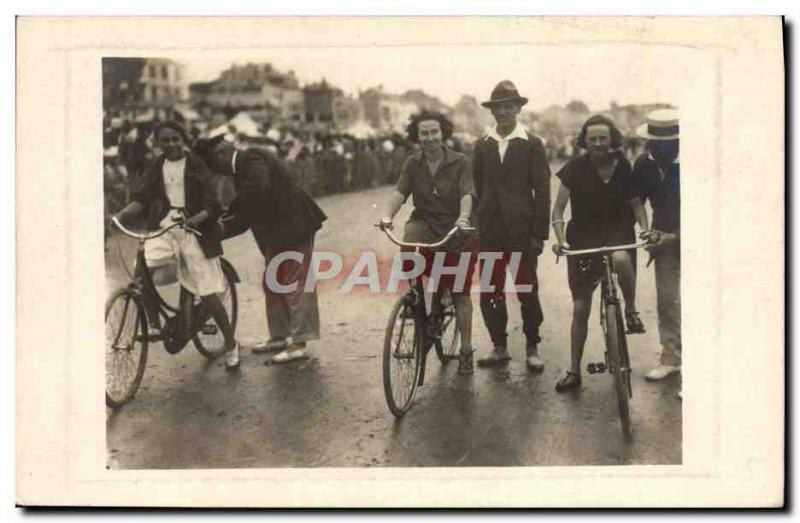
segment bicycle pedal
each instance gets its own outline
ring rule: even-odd
[[[203,325],[200,330],[204,335],[213,335],[217,333],[218,329],[216,325],[212,325],[206,324],[208,325]]]
[[[605,373],[607,369],[606,365],[603,363],[591,363],[587,365],[587,372],[590,374],[596,374]]]

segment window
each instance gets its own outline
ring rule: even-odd
[[[151,78],[156,78],[156,69],[155,65],[149,65],[148,68],[148,76]]]
[[[168,74],[168,69],[166,65],[162,65],[161,70],[161,75],[162,79],[168,79],[169,75]]]

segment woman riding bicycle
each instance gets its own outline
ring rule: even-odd
[[[424,110],[412,116],[406,130],[409,141],[420,144],[422,150],[409,156],[403,165],[396,189],[385,204],[380,226],[392,228],[392,220],[409,195],[413,195],[414,210],[405,227],[403,240],[407,242],[435,243],[443,238],[455,225],[461,228],[469,227],[473,201],[473,180],[470,162],[467,157],[446,147],[443,142],[452,136],[453,125],[442,113]],[[460,334],[461,344],[458,374],[471,374],[473,370],[471,335],[472,331],[472,307],[470,288],[475,259],[475,250],[469,238],[455,238],[443,247],[445,252],[444,267],[457,267],[462,252],[469,253],[464,288],[454,288],[455,276],[448,275],[441,277],[438,292],[446,288],[451,290],[456,313],[456,326]],[[425,276],[430,276],[434,252],[425,252]]]
[[[183,128],[175,122],[160,122],[154,129],[154,140],[163,154],[131,184],[131,203],[116,216],[122,221],[129,216],[145,212],[148,230],[157,230],[185,217],[185,225],[201,232],[200,237],[182,228],[174,228],[167,233],[145,243],[145,256],[156,286],[173,282],[173,272],[177,264],[177,277],[181,284],[180,304],[181,318],[179,326],[182,335],[187,335],[193,303],[192,295],[200,296],[206,311],[213,317],[223,334],[228,354],[225,367],[231,369],[239,366],[239,352],[226,311],[217,294],[225,291],[226,285],[219,258],[222,253],[220,230],[216,222],[221,210],[212,182],[211,173],[201,159],[185,150],[188,140]],[[158,305],[146,299],[151,334],[160,336]]]
[[[609,118],[599,115],[591,116],[583,125],[578,140],[578,145],[586,149],[586,153],[568,162],[557,174],[561,184],[554,206],[552,219],[557,241],[552,248],[558,256],[565,249],[582,249],[635,243],[634,218],[644,232],[648,230],[647,215],[641,202],[635,193],[631,165],[619,150],[622,144],[621,134]],[[581,386],[581,360],[586,339],[593,292],[603,277],[603,259],[598,255],[568,257],[568,280],[573,300],[573,315],[571,329],[571,369],[556,385],[556,391],[561,392]],[[635,306],[635,272],[631,254],[627,251],[613,252],[612,259],[625,302],[625,319],[629,333],[644,333],[644,328]],[[571,219],[565,235],[564,214],[567,202],[571,202]]]

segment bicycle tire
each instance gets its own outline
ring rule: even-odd
[[[193,335],[192,340],[197,351],[208,359],[215,359],[226,352],[225,340],[221,329],[217,326],[213,317],[209,317],[205,324],[210,324],[216,326],[217,330],[215,334],[206,335],[199,331]],[[226,270],[223,263],[223,272],[226,289],[223,293],[218,294],[227,312],[232,331],[235,334],[238,317],[238,297],[236,289],[236,282],[235,277]]]
[[[435,350],[439,361],[444,365],[453,360],[458,359],[460,347],[460,333],[457,327],[455,307],[451,297],[449,303],[443,307],[443,313],[441,331],[441,338],[434,340]]]
[[[134,290],[126,288],[115,291],[106,303],[105,312],[106,338],[105,347],[106,381],[105,402],[107,406],[116,409],[129,401],[137,392],[143,378],[148,352],[148,329],[145,309],[140,296]],[[110,380],[115,382],[114,378],[121,372],[121,360],[129,360],[131,364],[120,389],[110,386]],[[130,356],[136,348],[137,332],[139,345],[138,356]],[[120,315],[115,314],[116,308],[120,304],[123,308]],[[123,342],[122,336],[126,337]]]
[[[627,338],[626,329],[621,314],[618,314],[618,332],[621,333],[620,340],[620,360],[622,367],[629,369],[628,371],[624,373],[625,379],[625,383],[629,399],[633,398],[631,379],[631,371],[630,360],[627,342]]]
[[[393,307],[385,333],[382,372],[385,398],[389,409],[395,417],[402,417],[409,409],[413,401],[418,385],[421,363],[422,336],[419,320],[415,318],[414,311],[405,297],[401,297]],[[401,383],[401,376],[393,376],[393,362],[395,367],[403,365],[407,366]],[[401,346],[406,339],[409,327],[412,337],[409,344]]]
[[[609,370],[613,378],[616,393],[621,426],[624,437],[629,440],[632,436],[629,407],[629,390],[626,373],[621,370],[623,366],[622,354],[623,350],[621,336],[624,336],[624,331],[620,330],[621,313],[618,304],[610,303],[605,305],[605,327],[606,349],[608,360]]]

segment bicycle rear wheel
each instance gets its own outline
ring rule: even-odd
[[[105,314],[105,350],[106,384],[105,401],[107,406],[114,408],[120,407],[134,396],[140,385],[146,365],[148,346],[147,337],[148,333],[145,309],[139,296],[131,289],[121,289],[113,294],[106,303]]]
[[[217,324],[213,317],[207,316],[203,325],[194,335],[192,339],[195,347],[201,354],[207,358],[212,359],[216,358],[225,352],[226,348],[222,329]],[[217,293],[227,314],[231,327],[232,332],[235,332],[238,316],[238,302],[235,279],[228,271],[223,270],[225,285],[225,290],[221,293]]]
[[[421,363],[422,333],[419,323],[415,318],[414,310],[405,297],[401,297],[394,306],[386,330],[385,335],[383,357],[383,384],[387,405],[394,416],[399,417],[404,415],[410,407],[417,389]]]
[[[456,314],[452,294],[446,290],[441,299],[442,314],[441,337],[434,341],[437,356],[441,363],[445,364],[452,360],[457,359],[459,355],[460,345],[460,333],[456,324]]]
[[[618,304],[610,303],[605,305],[604,325],[608,363],[609,370],[613,377],[623,434],[627,440],[632,437],[629,408],[629,395],[628,366],[623,362],[624,342],[624,330],[620,329],[621,321],[621,312]]]

